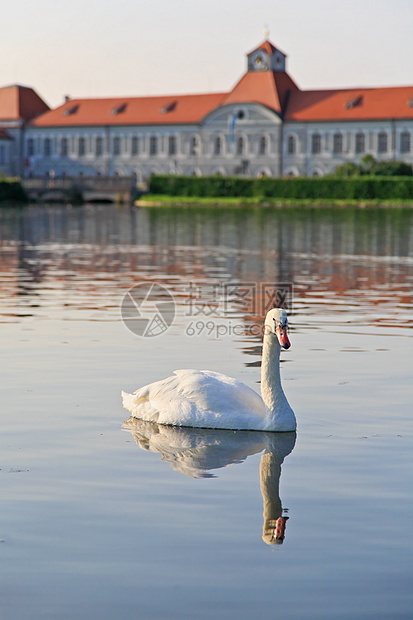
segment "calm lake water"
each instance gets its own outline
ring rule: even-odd
[[[0,616],[2,620],[149,619],[408,619],[413,618],[413,384],[412,380],[413,292],[413,209],[263,209],[183,208],[119,209],[108,205],[77,208],[41,206],[0,210],[0,323],[2,350],[2,406],[0,412]],[[260,322],[273,285],[288,293],[291,349],[282,353],[282,386],[299,420],[297,435],[179,429],[128,422],[120,394],[166,376],[178,368],[212,369],[233,376],[259,391]],[[128,289],[151,291],[151,284],[164,287],[173,298],[175,314],[161,314],[168,328],[158,336],[143,336],[140,322],[133,333],[122,320],[120,308]],[[284,544],[274,544],[274,519],[285,517]],[[149,318],[157,309],[147,296]]]

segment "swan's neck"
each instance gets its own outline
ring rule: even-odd
[[[276,335],[272,333],[266,333],[264,336],[261,372],[261,394],[268,411],[267,416],[267,426],[268,430],[274,430],[271,426],[276,426],[276,430],[285,431],[290,431],[295,430],[295,416],[286,398],[281,385],[280,372],[280,352],[281,348]],[[282,419],[283,426],[279,427]]]

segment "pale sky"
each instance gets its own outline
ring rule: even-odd
[[[2,31],[0,39],[0,86],[19,84],[33,87],[51,107],[61,105],[66,94],[74,97],[130,96],[229,91],[244,73],[246,66],[245,54],[262,42],[265,25],[269,28],[271,41],[287,55],[287,70],[302,89],[363,86],[413,85],[413,0],[271,0],[118,0],[15,0],[3,3],[1,11]]]

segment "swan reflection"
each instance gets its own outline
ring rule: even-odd
[[[285,457],[293,451],[296,438],[296,432],[280,433],[270,433],[250,431],[234,431],[166,426],[144,421],[131,417],[123,424],[123,428],[131,432],[136,442],[142,449],[160,454],[163,461],[167,461],[174,470],[193,478],[205,478],[214,477],[212,470],[243,462],[248,456],[264,451],[260,464],[260,485],[263,498],[264,512],[263,539],[267,544],[282,544],[285,534],[285,527],[288,517],[283,509],[279,493],[281,466]]]

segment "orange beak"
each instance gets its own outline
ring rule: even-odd
[[[287,328],[284,328],[280,326],[276,328],[276,333],[280,346],[285,349],[289,349],[291,345],[287,334]]]

